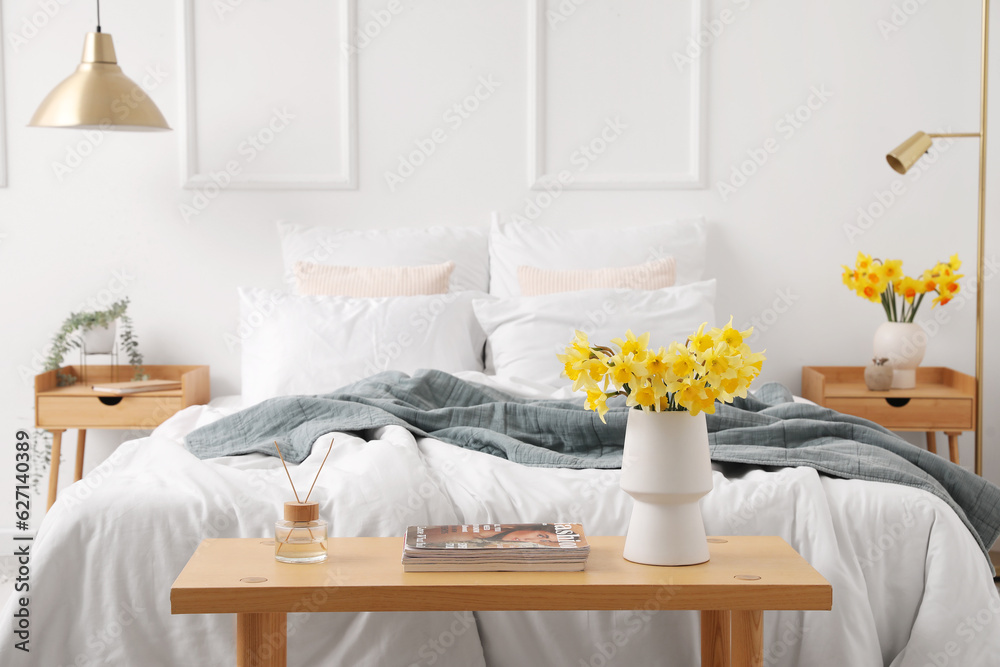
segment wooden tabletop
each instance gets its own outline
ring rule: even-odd
[[[832,586],[781,538],[752,536],[710,538],[711,561],[687,567],[662,567],[634,564],[621,557],[625,537],[588,537],[592,549],[585,572],[480,572],[404,573],[400,562],[403,538],[330,538],[328,561],[318,564],[284,564],[274,560],[274,542],[263,538],[204,540],[171,587],[171,611],[175,614],[209,613],[515,610],[619,610],[648,608],[698,610],[829,610],[832,606]]]

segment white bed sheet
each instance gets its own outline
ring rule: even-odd
[[[254,455],[199,461],[182,447],[184,433],[234,411],[240,402],[230,399],[183,410],[147,438],[126,443],[83,480],[64,490],[42,525],[33,548],[31,590],[32,652],[15,651],[11,639],[0,643],[1,665],[230,665],[235,651],[233,618],[225,615],[170,616],[169,587],[199,542],[206,537],[269,537],[289,491],[277,458]],[[925,492],[894,485],[827,478],[808,468],[760,469],[732,465],[714,475],[715,488],[701,503],[709,534],[776,534],[787,540],[834,585],[834,611],[765,613],[765,665],[914,667],[1000,664],[1000,602],[984,557],[960,520],[947,505]],[[385,427],[371,441],[336,433],[333,453],[314,494],[334,536],[396,536],[413,523],[581,521],[590,534],[624,534],[631,502],[618,486],[618,471],[531,468],[429,439],[417,439],[400,427]],[[695,612],[512,612],[508,613],[290,614],[289,665],[411,665],[520,667],[526,665],[694,665],[700,652]],[[330,442],[328,435],[315,442],[312,455],[292,472],[296,479],[310,480]],[[468,378],[511,389],[511,384],[471,373]],[[518,385],[523,394],[542,395],[545,391]],[[2,613],[9,619],[14,610],[12,599]]]

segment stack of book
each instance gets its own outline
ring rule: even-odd
[[[590,550],[581,524],[563,523],[542,523],[538,524],[488,524],[413,526],[408,527],[404,542],[402,561],[405,572],[484,571],[577,571],[584,570]]]

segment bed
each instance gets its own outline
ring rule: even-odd
[[[390,368],[410,373],[424,366],[444,370],[463,381],[529,398],[568,398],[547,340],[566,338],[567,328],[652,328],[668,339],[711,312],[714,282],[701,280],[698,255],[704,232],[698,221],[667,226],[635,256],[621,258],[615,287],[587,285],[586,291],[521,294],[516,269],[524,265],[577,274],[533,276],[534,285],[596,279],[590,272],[607,269],[562,234],[542,228],[493,228],[491,236],[441,231],[392,237],[281,228],[289,280],[339,291],[407,290],[447,275],[445,293],[368,297],[301,296],[256,289],[242,291],[243,394],[180,411],[148,437],[125,443],[83,480],[64,490],[39,529],[31,565],[31,653],[0,643],[0,665],[217,665],[231,662],[235,638],[231,616],[170,616],[169,587],[202,538],[269,537],[289,491],[280,460],[261,452],[200,458],[189,450],[189,435],[278,395],[319,393]],[[902,485],[833,477],[806,466],[787,467],[716,463],[713,490],[701,503],[709,534],[779,534],[834,585],[834,606],[831,612],[768,612],[765,616],[765,665],[890,665],[897,667],[1000,664],[1000,602],[982,546],[951,505],[931,492]],[[632,501],[620,490],[618,469],[527,466],[392,426],[324,434],[311,441],[290,466],[296,479],[311,479],[333,439],[332,454],[313,494],[334,536],[399,536],[411,524],[562,521],[582,522],[589,534],[624,535]],[[290,614],[289,665],[567,665],[694,665],[699,657],[698,616],[692,612],[628,611],[352,614]],[[386,270],[367,275],[295,269],[305,256],[314,264],[392,265],[395,241],[400,255],[420,254],[427,275]],[[667,271],[675,287],[649,287]],[[477,252],[491,254],[491,276]],[[469,290],[491,291],[491,297],[465,295]],[[10,600],[3,613],[10,619],[17,600]]]

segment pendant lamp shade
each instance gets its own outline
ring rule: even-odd
[[[117,64],[113,42],[110,34],[98,32],[87,33],[81,63],[75,72],[55,87],[43,101],[28,124],[33,127],[46,127],[140,131],[170,130],[165,118],[143,89],[125,75]]]

